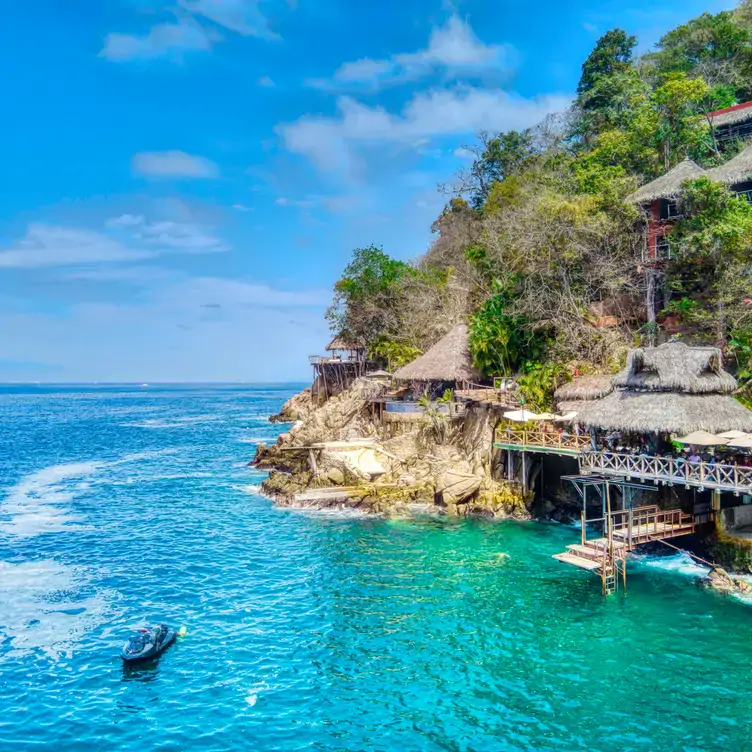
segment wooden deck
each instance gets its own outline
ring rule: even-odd
[[[494,443],[494,447],[510,450],[527,451],[539,453],[558,454],[573,456],[578,456],[590,447],[590,440],[588,436],[568,435],[563,435],[555,432],[539,430],[508,429],[498,432]]]
[[[683,485],[688,488],[692,487],[746,494],[752,493],[752,468],[742,467],[720,463],[692,462],[682,459],[625,454],[610,452],[583,452],[580,456],[580,472],[621,476],[627,479],[638,478],[668,485]]]
[[[632,509],[615,511],[604,517],[592,519],[582,519],[582,533],[580,543],[567,546],[567,550],[552,557],[557,560],[597,574],[601,577],[604,596],[615,591],[620,577],[626,587],[626,555],[642,544],[652,541],[669,539],[693,533],[695,529],[694,518],[678,509],[662,510],[655,505]],[[603,523],[605,535],[594,539],[587,539],[587,525]]]

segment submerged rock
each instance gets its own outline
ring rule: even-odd
[[[707,586],[722,594],[730,595],[737,594],[747,594],[752,592],[752,586],[744,580],[734,577],[721,567],[716,567],[709,572],[704,582]]]

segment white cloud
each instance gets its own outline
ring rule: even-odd
[[[186,253],[196,253],[219,252],[229,250],[229,248],[222,240],[199,225],[191,223],[172,221],[158,221],[143,226],[139,236],[146,243],[164,248],[178,249]]]
[[[130,248],[102,233],[83,229],[74,229],[38,224],[32,224],[23,239],[9,249],[0,251],[0,267],[9,268],[37,268],[41,267],[139,260],[155,255],[153,250]]]
[[[178,0],[179,6],[195,15],[201,16],[216,24],[236,33],[246,36],[253,36],[277,39],[278,35],[271,31],[267,19],[260,10],[261,0]]]
[[[243,213],[248,213],[253,211],[253,208],[239,203],[237,203],[232,205],[232,208],[237,211]]]
[[[275,82],[268,76],[263,76],[258,79],[257,84],[262,87],[268,88],[272,88],[276,86]]]
[[[106,221],[104,231],[56,226],[39,223],[30,225],[24,237],[6,249],[0,248],[0,268],[31,268],[72,266],[89,267],[93,265],[138,261],[162,255],[216,253],[230,250],[230,246],[208,228],[195,222],[167,221],[146,222],[144,217],[125,214]],[[116,274],[124,275],[122,270]]]
[[[454,156],[463,159],[472,159],[476,156],[473,151],[465,147],[457,147],[453,152]]]
[[[122,215],[108,219],[106,223],[106,227],[114,229],[125,228],[132,227],[144,223],[145,219],[143,215],[122,214]]]
[[[132,165],[134,172],[142,176],[153,177],[211,178],[219,177],[219,167],[213,162],[203,157],[192,155],[176,150],[161,152],[142,152],[133,156]]]
[[[275,204],[281,206],[288,207],[309,208],[313,206],[314,202],[310,200],[297,200],[291,199],[284,197],[279,197],[275,200]]]
[[[135,60],[148,60],[163,57],[176,57],[187,51],[200,51],[210,49],[212,41],[205,31],[197,24],[185,21],[177,24],[167,23],[155,25],[147,34],[142,36],[118,33],[107,34],[100,56],[114,62],[125,62]]]
[[[529,127],[540,121],[548,114],[566,108],[572,98],[563,96],[545,96],[531,100],[504,91],[459,87],[449,90],[436,90],[415,95],[397,116],[380,107],[369,107],[349,97],[340,97],[337,104],[340,115],[334,118],[306,116],[293,123],[280,126],[278,130],[289,150],[309,157],[324,171],[352,171],[359,163],[358,147],[394,143],[409,147],[417,141],[451,135],[472,135],[483,129],[492,132]]]
[[[488,45],[479,40],[468,23],[454,14],[443,27],[434,28],[431,33],[427,48],[413,53],[396,54],[388,59],[376,59],[364,58],[341,65],[335,72],[332,79],[309,79],[306,83],[314,88],[331,89],[343,89],[355,84],[380,85],[412,81],[437,72],[450,73],[454,75],[475,74],[486,71],[507,75],[517,62],[517,53],[511,45]]]

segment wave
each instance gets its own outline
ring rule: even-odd
[[[0,515],[11,518],[7,521],[0,522],[0,532],[19,537],[31,537],[45,533],[82,529],[81,518],[73,514],[67,504],[73,500],[75,493],[87,490],[89,486],[86,480],[101,470],[106,463],[100,462],[78,462],[50,466],[25,477],[10,489],[5,499],[0,505]]]
[[[641,566],[660,571],[675,573],[694,578],[701,578],[707,575],[711,571],[709,567],[698,564],[690,555],[685,552],[677,552],[676,554],[668,556],[642,555],[633,555],[632,558]]]
[[[195,425],[206,423],[212,423],[221,419],[221,416],[215,415],[201,415],[197,416],[191,416],[164,418],[157,418],[120,424],[122,427],[135,427],[147,429],[166,429],[189,428]]]
[[[0,635],[10,647],[9,651],[0,653],[0,662],[11,656],[18,657],[40,651],[53,660],[70,655],[83,635],[104,622],[110,609],[109,604],[115,600],[115,592],[101,591],[86,596],[75,594],[83,589],[90,590],[90,578],[84,568],[68,566],[53,559],[15,563],[0,561]]]

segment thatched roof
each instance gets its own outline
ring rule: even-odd
[[[362,345],[351,342],[347,340],[341,335],[336,335],[326,347],[325,350],[329,352],[334,351],[342,351],[363,349]]]
[[[563,401],[568,403],[576,401],[589,400],[593,400],[601,398],[613,391],[613,375],[607,375],[605,376],[585,376],[577,377],[557,389],[554,395],[554,399],[558,404]]]
[[[728,186],[731,186],[752,180],[752,145],[750,145],[726,163],[718,167],[713,168],[707,171],[707,176],[711,179],[723,183]]]
[[[720,110],[708,115],[714,127],[717,128],[735,125],[752,119],[752,102],[747,102]]]
[[[597,400],[574,400],[572,401],[557,401],[557,411],[561,414],[566,414],[571,412],[578,413],[586,407],[592,404]]]
[[[638,204],[648,203],[660,198],[670,198],[680,194],[682,185],[687,181],[702,176],[706,172],[691,160],[686,159],[662,176],[642,186],[635,192],[627,197],[627,201]]]
[[[604,398],[589,403],[579,411],[576,420],[584,426],[610,430],[632,431],[642,433],[654,431],[683,434],[703,429],[715,434],[732,429],[752,431],[752,413],[730,396],[715,394],[700,394],[638,392],[627,390],[617,390]]]
[[[405,366],[397,370],[393,376],[397,379],[411,381],[471,381],[479,376],[472,364],[472,360],[468,346],[468,329],[466,325],[457,325],[424,354]]]
[[[690,347],[681,342],[665,343],[655,348],[638,348],[629,351],[626,368],[614,377],[613,382],[614,386],[655,391],[683,392],[693,394],[729,393],[737,389],[737,382],[730,374],[723,370],[721,350],[714,347]]]

